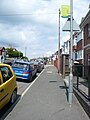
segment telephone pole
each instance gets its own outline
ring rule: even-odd
[[[25,46],[25,58],[26,56],[27,46],[26,48]]]
[[[60,8],[59,10],[59,28],[58,41],[58,73],[60,73]]]

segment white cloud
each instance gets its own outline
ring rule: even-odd
[[[48,57],[52,55],[53,53],[53,51],[49,51],[44,55]]]
[[[3,0],[1,1],[0,2],[0,15],[11,14],[11,16],[0,16],[0,44],[7,46],[8,46],[10,42],[13,46],[25,53],[25,47],[27,47],[27,54],[29,58],[38,56],[49,55],[56,51],[58,48],[58,11],[61,5],[66,4],[70,4],[70,0],[62,0],[64,1],[58,0],[38,0],[38,3],[37,0],[29,1],[31,0]],[[88,4],[90,3],[89,0],[73,0],[74,4],[73,7],[74,7],[73,11],[74,15],[74,18],[79,25],[80,22],[82,17],[85,16],[88,10]],[[60,38],[61,46],[65,40],[66,41],[69,37],[69,33],[63,32],[62,33],[62,28],[65,23],[67,19],[65,19],[61,18],[61,22],[60,27],[61,31]]]
[[[49,40],[53,41],[59,38],[55,36],[49,36],[48,39]]]

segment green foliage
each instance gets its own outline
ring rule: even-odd
[[[46,61],[48,61],[48,57],[44,57],[44,59],[43,57],[44,61],[48,62]]]
[[[6,48],[6,55],[9,55],[7,56],[11,58],[14,57],[23,57],[23,53],[16,50],[17,49],[11,48]]]
[[[23,59],[25,61],[30,61],[27,59],[29,58],[24,56],[20,59]]]

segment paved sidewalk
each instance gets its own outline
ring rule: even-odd
[[[28,91],[18,103],[13,110],[5,119],[6,120],[89,120],[88,116],[87,115],[84,111],[80,104],[79,103],[75,96],[73,96],[73,103],[71,107],[70,106],[67,101],[66,91],[65,86],[63,80],[57,72],[56,68],[53,66],[48,66],[37,79],[34,83],[30,88]]]

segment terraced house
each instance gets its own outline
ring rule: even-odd
[[[86,65],[90,65],[90,9],[89,12],[87,14],[83,19],[80,25],[80,28],[83,30],[84,34],[84,64]]]
[[[90,10],[89,10],[85,17],[83,19],[80,25],[81,30],[83,30],[84,36],[84,48],[83,46],[84,50],[84,65],[86,66],[90,65]],[[86,68],[85,72],[86,70],[85,74],[87,75],[88,73],[86,72],[88,72]]]

